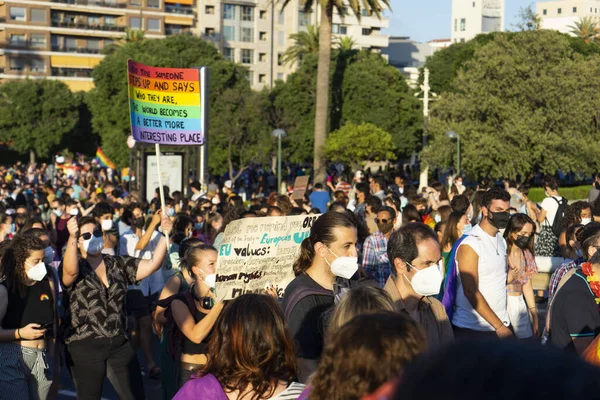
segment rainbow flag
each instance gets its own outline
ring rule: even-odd
[[[96,157],[102,166],[107,168],[116,169],[116,167],[114,163],[108,158],[100,147],[97,147]]]

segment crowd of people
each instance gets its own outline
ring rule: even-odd
[[[100,399],[107,378],[121,399],[145,399],[142,374],[161,381],[163,399],[310,399],[522,399],[543,394],[558,399],[587,399],[600,389],[599,371],[586,357],[600,332],[600,222],[595,222],[600,178],[593,184],[588,201],[569,203],[558,194],[558,181],[549,176],[543,182],[547,198],[538,205],[528,199],[528,187],[507,180],[500,188],[487,181],[468,188],[459,175],[450,184],[434,182],[419,191],[402,170],[370,175],[358,170],[351,179],[339,174],[315,185],[302,197],[272,192],[242,198],[231,180],[203,188],[198,181],[190,181],[188,194],[166,188],[163,210],[158,189],[147,200],[111,171],[96,164],[73,162],[74,168],[49,175],[46,165],[16,165],[0,170],[0,399],[55,399],[59,393],[59,369],[67,368],[80,399]],[[242,218],[275,217],[319,214],[302,243],[292,270],[296,276],[280,297],[273,287],[224,302],[217,297],[218,253],[227,224]],[[538,271],[536,256],[563,257],[563,263],[550,278],[547,317],[542,325],[533,280]],[[154,359],[152,341],[160,341],[160,356]]]

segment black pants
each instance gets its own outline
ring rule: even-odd
[[[101,398],[104,379],[107,377],[122,400],[144,399],[144,389],[139,365],[136,355],[127,339],[123,336],[111,338],[86,339],[73,342],[67,345],[67,363],[74,381],[79,400],[96,400]]]
[[[490,340],[499,339],[495,331],[478,331],[465,328],[455,327],[457,326],[452,325],[455,340]]]

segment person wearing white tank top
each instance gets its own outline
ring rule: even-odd
[[[494,337],[505,338],[513,335],[509,325],[509,316],[507,310],[507,294],[506,243],[499,231],[506,228],[510,215],[508,211],[509,207],[510,196],[507,191],[500,189],[492,189],[484,194],[482,204],[482,220],[458,246],[456,259],[458,280],[456,298],[456,306],[452,319],[454,334],[457,339],[461,338]]]

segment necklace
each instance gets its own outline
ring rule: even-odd
[[[595,296],[595,300],[596,304],[600,304],[600,281],[593,271],[591,262],[587,262],[582,264],[582,271],[586,276],[589,285]]]

